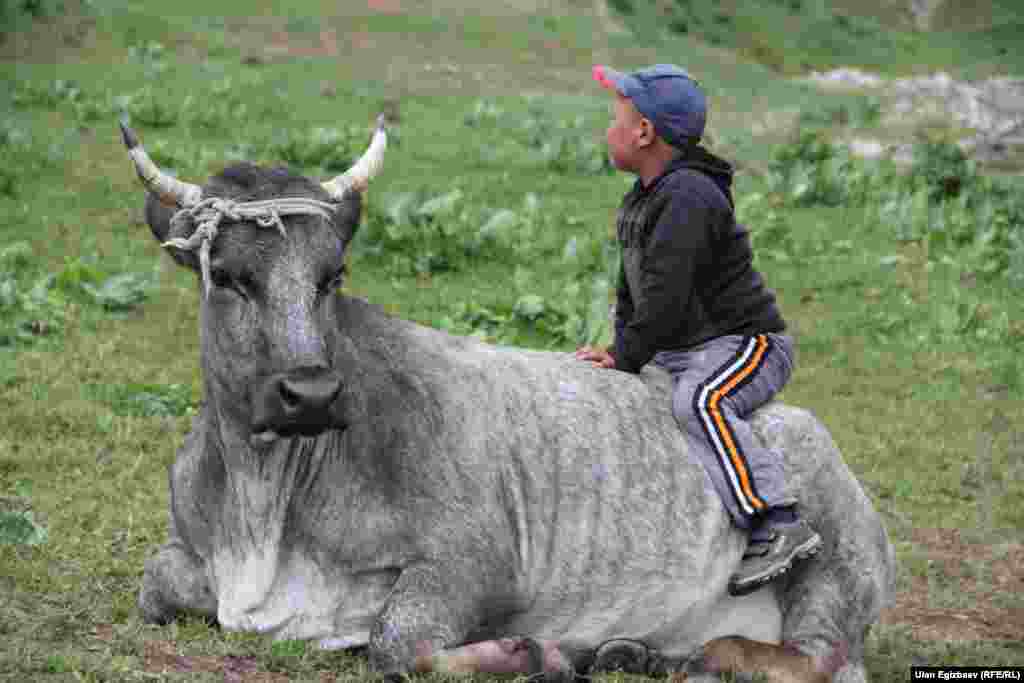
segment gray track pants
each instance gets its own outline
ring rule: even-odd
[[[687,435],[691,453],[706,469],[720,497],[738,526],[747,530],[756,526],[758,518],[770,507],[795,503],[794,499],[787,496],[780,454],[763,447],[753,435],[746,418],[780,391],[791,376],[794,364],[793,341],[789,335],[763,334],[754,336],[733,335],[716,338],[689,349],[658,352],[652,361],[671,373],[673,381],[673,413],[679,425]]]

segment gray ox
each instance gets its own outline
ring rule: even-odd
[[[807,517],[826,539],[823,551],[786,578],[743,598],[730,597],[725,587],[745,548],[746,537],[734,527],[671,415],[669,376],[651,365],[638,376],[595,368],[567,354],[494,346],[397,319],[362,300],[334,294],[361,211],[360,193],[380,164],[386,137],[380,124],[368,151],[350,171],[323,185],[282,169],[236,163],[199,188],[160,172],[127,127],[123,137],[149,194],[145,210],[151,230],[178,263],[200,274],[200,338],[205,401],[170,470],[169,539],[146,564],[138,604],[146,620],[163,623],[183,614],[205,615],[227,629],[265,632],[277,638],[318,639],[326,647],[367,647],[370,666],[390,677],[417,670],[548,670],[548,674],[610,663],[647,672],[698,666],[702,644],[717,639],[742,653],[747,642],[787,643],[771,653],[816,664],[790,680],[828,680],[830,660],[841,683],[865,682],[862,646],[895,584],[893,551],[879,517],[822,425],[807,411],[775,403],[760,409],[752,421],[759,438],[785,455],[786,472]],[[648,645],[631,663],[614,642],[609,657],[593,650],[608,639],[637,639]]]

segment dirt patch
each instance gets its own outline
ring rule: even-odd
[[[423,0],[362,0],[358,3],[339,7],[336,15],[320,17],[315,25],[307,25],[277,17],[232,17],[227,20],[226,39],[246,56],[247,63],[257,64],[306,58],[330,58],[337,64],[337,79],[379,83],[380,92],[399,97],[405,94],[451,94],[490,96],[514,92],[528,94],[593,92],[589,72],[594,61],[649,61],[655,58],[641,47],[628,50],[608,47],[608,36],[619,32],[611,17],[592,13],[604,0],[546,0],[541,14],[553,21],[548,29],[540,29],[534,7],[539,2],[506,0],[482,7],[463,0],[441,0],[428,4]],[[580,16],[592,17],[594,29],[583,42],[575,41],[573,31],[584,30]],[[561,23],[558,17],[573,17]]]
[[[881,623],[908,625],[919,640],[947,641],[962,640],[1019,641],[1024,629],[1024,602],[1018,597],[1024,595],[1024,543],[978,544],[966,538],[959,529],[916,529],[910,534],[918,554],[929,562],[928,571],[910,576],[909,589],[897,593],[895,605],[883,612]],[[957,601],[957,596],[963,604],[949,605],[950,599]]]
[[[170,641],[153,640],[144,642],[144,670],[151,673],[223,673],[225,683],[287,683],[289,677],[282,673],[259,671],[256,658],[249,656],[191,656],[178,654],[174,643]],[[334,675],[328,678],[322,677],[323,682],[334,681]]]
[[[69,0],[59,16],[50,16],[31,21],[24,19],[24,25],[12,32],[0,32],[0,59],[11,59],[47,63],[61,63],[64,55],[86,52],[94,54],[102,48],[106,48],[96,31],[96,18],[83,8],[81,1]]]
[[[399,11],[420,14],[450,14],[458,16],[468,12],[498,16],[521,16],[539,14],[554,16],[576,13],[593,9],[596,3],[606,4],[606,0],[490,0],[486,3],[481,3],[475,0],[366,0],[372,10],[377,7],[397,7]]]
[[[94,637],[104,642],[109,642],[113,641],[115,635],[113,625],[109,623],[100,623],[102,624],[97,624],[94,630]]]
[[[372,11],[388,14],[397,14],[403,11],[402,3],[398,0],[368,0],[368,8]]]
[[[311,35],[303,35],[301,41],[287,31],[282,29],[271,31],[263,48],[264,53],[269,56],[310,57],[337,57],[341,55],[337,31],[332,28],[328,28]],[[362,45],[365,39],[361,38],[358,43]]]

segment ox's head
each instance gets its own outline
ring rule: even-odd
[[[138,174],[148,191],[145,216],[154,235],[178,264],[193,270],[200,281],[200,313],[202,361],[208,396],[217,414],[231,420],[256,448],[269,445],[279,438],[345,428],[340,400],[344,381],[333,364],[331,346],[336,325],[332,294],[342,281],[344,252],[359,223],[362,192],[381,166],[386,139],[381,119],[367,152],[346,173],[320,184],[283,168],[265,168],[246,163],[232,165],[201,186],[179,180],[161,171],[148,156],[131,130],[122,125],[122,134]]]

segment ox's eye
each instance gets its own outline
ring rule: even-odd
[[[256,280],[251,270],[245,269],[239,275],[236,282],[236,288],[245,293],[250,293],[254,291],[257,285]]]
[[[318,285],[318,291],[321,295],[328,294],[332,292],[341,286],[344,273],[343,269],[327,275],[323,277]]]
[[[219,288],[225,289],[233,287],[233,282],[231,276],[225,269],[219,268],[213,268],[210,272],[211,281],[213,285]]]
[[[210,274],[211,281],[214,286],[220,289],[234,292],[243,297],[248,297],[253,281],[251,275],[246,271],[240,272],[237,277],[232,275],[226,268],[212,268]]]

